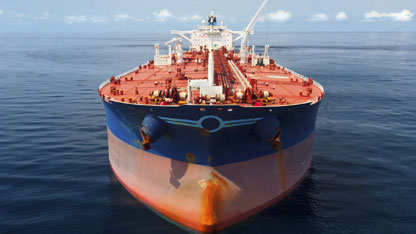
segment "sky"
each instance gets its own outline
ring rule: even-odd
[[[163,0],[41,0],[0,0],[0,32],[142,32],[153,32],[168,33],[170,29],[187,30],[193,29],[205,19],[211,9],[215,9],[219,21],[223,21],[225,25],[234,30],[241,30],[246,26],[264,0],[207,0],[201,1],[193,0],[177,0],[173,1]],[[289,0],[269,0],[256,27],[256,32],[338,32],[359,31],[382,32],[416,32],[416,0]]]

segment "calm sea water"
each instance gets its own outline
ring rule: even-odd
[[[184,233],[181,229],[160,218],[128,194],[114,178],[109,166],[104,110],[96,91],[99,84],[109,77],[143,63],[153,56],[153,43],[167,40],[169,35],[77,34],[0,34],[0,233]],[[326,95],[319,112],[316,127],[315,153],[311,170],[299,187],[288,198],[229,232],[238,233],[416,233],[416,33],[293,33],[260,35],[252,39],[259,47],[268,41],[271,46],[270,55],[281,64],[317,80],[325,87]]]

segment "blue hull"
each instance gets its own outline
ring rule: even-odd
[[[304,104],[289,106],[263,107],[243,107],[234,105],[226,106],[195,105],[167,106],[133,105],[124,103],[103,101],[105,107],[108,128],[117,138],[132,146],[143,150],[143,139],[140,133],[140,128],[146,116],[154,116],[167,125],[167,131],[156,141],[152,143],[148,152],[160,156],[184,162],[190,162],[201,165],[210,166],[217,166],[239,162],[256,158],[289,148],[304,140],[313,133],[317,114],[320,102],[313,105],[308,103]],[[254,129],[257,123],[268,116],[275,116],[280,124],[280,140],[282,144],[279,149],[274,149],[260,137],[254,133]],[[268,128],[267,123],[261,127]],[[207,125],[209,130],[204,129]]]

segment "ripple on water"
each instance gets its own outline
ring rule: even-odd
[[[0,228],[8,233],[183,233],[182,230],[160,218],[128,194],[114,178],[108,164],[106,125],[103,107],[96,92],[97,87],[103,80],[143,63],[154,55],[153,42],[168,39],[168,35],[61,35],[7,34],[0,37],[0,53],[2,57],[0,73],[4,87],[0,93],[2,113],[0,117]],[[318,81],[325,87],[326,95],[320,107],[316,125],[313,164],[307,177],[292,194],[266,211],[229,231],[235,233],[415,233],[416,208],[413,204],[416,199],[416,147],[416,105],[414,101],[416,64],[416,33],[320,33],[300,34],[280,33],[269,36],[270,54],[277,62]],[[253,37],[253,42],[260,46],[266,42],[265,34]]]

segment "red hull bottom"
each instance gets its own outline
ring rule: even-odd
[[[288,194],[302,179],[310,167],[312,158],[314,133],[305,140],[291,147],[276,153],[250,160],[213,167],[178,161],[155,155],[128,145],[108,131],[109,153],[110,164],[116,177],[132,195],[173,222],[197,232],[206,233],[216,232],[239,222],[253,215],[270,206]]]

